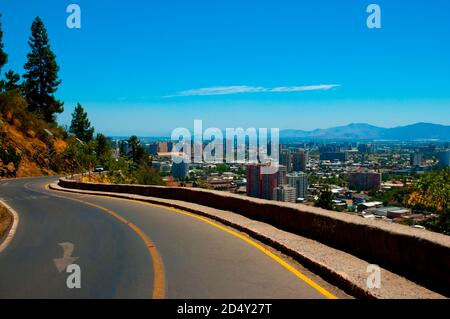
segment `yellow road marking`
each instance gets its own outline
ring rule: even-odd
[[[80,199],[63,196],[56,195],[52,194],[51,196],[72,200],[87,205],[97,208],[109,214],[128,226],[130,228],[143,240],[151,257],[153,265],[154,278],[152,298],[155,299],[163,299],[165,294],[165,283],[164,266],[160,255],[154,243],[139,227],[132,223],[128,221],[124,218],[112,210],[99,205],[81,200]],[[26,183],[24,187],[34,192],[44,194],[48,194],[30,188],[30,183]],[[48,185],[46,185],[45,189],[49,190]]]
[[[179,209],[171,207],[138,200],[129,199],[114,197],[106,195],[101,195],[85,194],[93,197],[104,198],[106,197],[111,199],[118,200],[141,203],[150,206],[181,214],[195,218],[204,222],[244,241],[264,253],[293,274],[298,278],[329,299],[339,299],[334,295],[325,289],[311,279],[276,255],[261,245],[250,239],[247,234],[244,235],[229,229],[204,217]],[[58,191],[57,189],[52,191]],[[58,192],[64,192],[63,190]],[[48,184],[46,188],[48,189]]]

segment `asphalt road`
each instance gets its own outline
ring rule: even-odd
[[[48,190],[44,186],[57,180],[54,178],[0,180],[0,198],[17,211],[20,217],[19,226],[12,242],[0,255],[0,298],[150,298],[154,297],[187,299],[196,298],[308,298],[347,297],[344,293],[308,271],[291,259],[235,230],[217,223],[179,212],[138,202],[102,197],[65,193]],[[53,259],[63,257],[63,250],[59,243],[71,243],[75,246],[72,256],[79,258],[73,262],[81,267],[81,289],[68,289],[66,281],[70,273],[58,271]],[[305,280],[296,275],[296,271],[305,276]],[[261,248],[270,250],[270,254],[264,253]],[[282,266],[280,260],[290,266]]]

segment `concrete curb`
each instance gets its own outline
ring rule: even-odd
[[[50,189],[72,193],[104,196],[141,201],[176,208],[207,217],[239,230],[295,259],[329,282],[339,287],[346,292],[358,298],[371,299],[439,299],[445,297],[404,278],[381,267],[382,285],[380,289],[367,289],[367,267],[370,263],[344,252],[324,245],[316,241],[283,231],[263,222],[255,221],[243,216],[229,211],[225,211],[196,204],[177,200],[171,200],[132,194],[94,191],[64,188],[56,184],[51,184]]]
[[[13,239],[14,236],[17,230],[19,223],[19,217],[18,213],[2,200],[0,200],[0,205],[4,206],[11,214],[13,217],[13,223],[3,241],[4,242],[0,242],[0,253],[2,253],[9,245]]]

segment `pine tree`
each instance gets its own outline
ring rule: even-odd
[[[58,78],[59,67],[56,62],[56,57],[51,49],[47,32],[42,20],[37,16],[32,24],[31,31],[31,36],[29,40],[31,51],[27,56],[27,61],[24,68],[26,70],[24,88],[25,95],[29,104],[28,109],[50,123],[55,121],[55,113],[63,113],[63,103],[55,98],[54,94],[57,90],[58,85],[62,82]]]
[[[20,87],[18,83],[20,79],[20,75],[11,70],[10,70],[4,74],[6,79],[5,84],[5,89],[6,91],[18,89]]]
[[[92,127],[88,118],[87,112],[85,112],[81,104],[77,103],[77,105],[72,116],[71,126],[70,124],[69,132],[75,135],[79,139],[84,142],[88,142],[92,141],[94,132],[94,128]]]
[[[109,157],[110,153],[110,148],[109,143],[105,136],[105,135],[101,134],[97,134],[96,141],[96,153],[98,158],[102,161],[103,161]]]
[[[8,57],[6,53],[4,52],[3,47],[4,49],[3,40],[3,33],[1,21],[0,22],[0,75],[2,69],[7,62],[8,61]],[[3,91],[4,81],[0,81],[0,91]],[[1,19],[1,15],[0,13],[0,17]]]
[[[126,141],[119,141],[119,148],[120,156],[125,157],[129,156],[128,155],[127,150],[127,146],[128,142]]]
[[[135,163],[139,163],[143,160],[146,153],[144,149],[141,145],[139,140],[137,136],[133,135],[128,141],[129,149],[130,150],[128,155]]]
[[[3,47],[4,49],[3,38],[3,31],[1,21],[0,22],[0,72],[4,65],[7,63],[8,59],[8,55],[4,52]],[[0,15],[0,19],[2,17],[1,13]]]

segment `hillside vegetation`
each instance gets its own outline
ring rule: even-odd
[[[35,115],[27,111],[27,101],[16,91],[9,91],[0,94],[0,177],[23,177],[49,175],[54,175],[61,172],[61,157],[67,147],[67,133],[55,124],[51,125],[43,120],[38,119]]]
[[[55,94],[61,81],[58,77],[59,67],[56,62],[56,56],[51,49],[48,35],[42,20],[38,16],[31,25],[31,33],[28,43],[30,48],[24,68],[25,72],[22,77],[11,69],[2,74],[2,70],[9,60],[9,55],[4,51],[2,26],[0,22],[0,178],[51,175],[64,171],[68,158],[64,154],[68,146],[68,134],[56,124],[56,114],[63,112],[63,102],[56,99]]]

